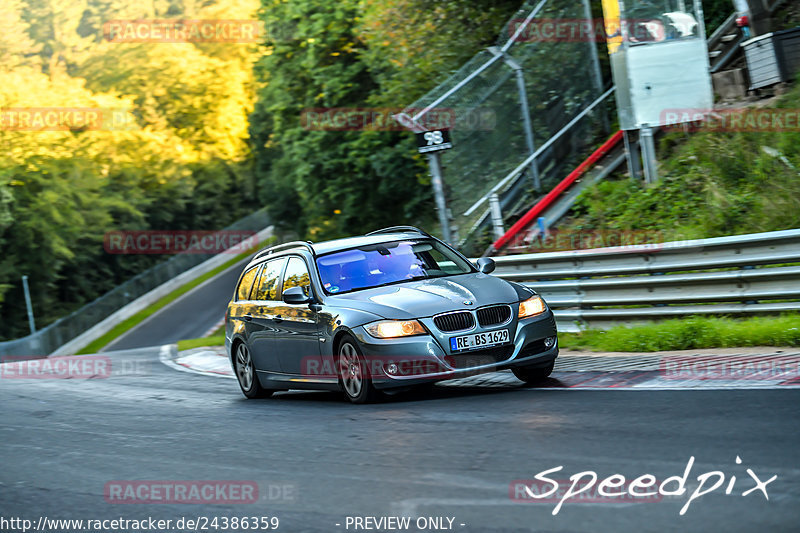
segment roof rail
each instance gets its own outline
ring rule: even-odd
[[[381,229],[370,232],[365,235],[367,236],[387,233],[408,232],[412,232],[419,233],[428,237],[432,237],[428,233],[418,228],[413,226],[402,225],[400,226],[394,226]]]
[[[303,247],[307,248],[311,253],[311,254],[315,256],[315,252],[312,246],[311,241],[294,241],[286,243],[280,244],[266,249],[259,252],[253,259],[254,260],[267,255],[270,255],[279,251],[296,248]]]

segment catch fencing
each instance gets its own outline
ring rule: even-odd
[[[480,255],[493,240],[491,232],[491,203],[509,218],[531,204],[535,198],[553,187],[609,135],[616,109],[607,68],[601,67],[601,59],[607,62],[604,27],[600,13],[592,13],[590,0],[538,0],[526,2],[506,24],[494,46],[477,54],[449,78],[400,113],[408,129],[421,132],[434,115],[444,109],[455,111],[455,121],[451,131],[453,148],[442,152],[445,192],[451,219],[452,240],[465,254]],[[515,171],[520,164],[534,154],[534,160]]]

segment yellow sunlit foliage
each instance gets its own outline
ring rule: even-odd
[[[131,2],[127,0],[4,0],[0,5],[0,338],[12,338],[25,331],[21,316],[19,275],[29,275],[39,326],[99,295],[161,257],[127,257],[104,254],[103,233],[113,229],[218,229],[253,210],[248,115],[252,111],[256,86],[252,72],[257,42],[113,42],[103,36],[108,21],[152,19],[161,20],[189,19],[257,22],[258,0],[218,0],[212,3],[183,0]]]

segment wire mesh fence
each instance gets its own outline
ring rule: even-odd
[[[103,320],[129,303],[166,282],[211,258],[215,254],[183,253],[175,256],[141,273],[79,309],[30,335],[23,338],[0,342],[0,355],[42,355],[49,354]],[[259,231],[271,225],[265,210],[259,210],[237,221],[223,231],[240,230]]]
[[[506,177],[505,183],[497,192],[504,219],[507,223],[525,206],[552,187],[596,148],[609,134],[616,116],[614,98],[606,98],[582,118],[563,131],[570,122],[608,89],[610,77],[605,60],[605,29],[601,20],[593,19],[590,0],[538,0],[526,2],[505,25],[494,46],[477,54],[450,77],[404,110],[408,125],[421,132],[430,121],[429,115],[448,110],[456,117],[451,129],[453,148],[440,153],[453,242],[466,254],[480,254],[491,242],[491,223],[488,192]],[[555,140],[516,176],[508,176],[527,158],[551,140]],[[470,210],[480,200],[478,208]]]

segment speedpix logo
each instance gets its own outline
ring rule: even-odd
[[[606,502],[659,501],[664,497],[681,497],[689,492],[688,486],[695,459],[693,455],[689,459],[683,474],[669,477],[660,482],[651,474],[644,474],[630,481],[620,474],[614,474],[598,481],[598,474],[593,471],[583,471],[570,476],[568,482],[563,483],[549,476],[561,471],[563,466],[542,471],[535,475],[533,480],[514,480],[509,486],[509,497],[514,502],[544,503],[557,502],[551,514],[557,515],[568,500],[575,502]],[[723,471],[709,471],[696,476],[697,483],[678,514],[684,515],[694,501],[725,486],[724,495],[738,495],[744,497],[760,493],[769,501],[767,485],[776,480],[777,474],[766,479],[761,475],[757,474],[750,468],[746,468],[749,478],[739,483],[736,475],[727,476]],[[736,465],[742,464],[741,458],[736,456]],[[562,484],[569,487],[564,490]],[[742,484],[747,487],[742,490]]]

